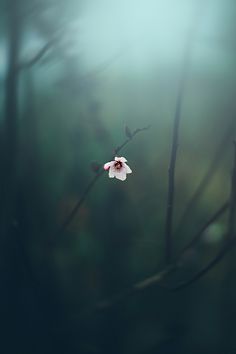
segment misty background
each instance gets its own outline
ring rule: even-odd
[[[189,279],[206,265],[221,250],[228,225],[228,213],[223,213],[205,228],[193,246],[183,253],[178,268],[164,279],[129,292],[134,285],[166,269],[165,248],[165,229],[168,186],[168,177],[174,120],[180,103],[179,138],[175,173],[175,188],[172,247],[174,260],[184,247],[230,196],[233,162],[233,141],[236,135],[236,36],[236,3],[232,0],[118,0],[0,0],[0,266],[0,352],[24,354],[50,353],[115,354],[235,353],[236,287],[234,277],[236,267],[234,249],[197,281],[175,292],[169,289]],[[108,172],[102,173],[102,166],[115,155],[115,149],[123,144],[135,130],[146,127],[127,142],[118,155],[125,157],[133,172],[124,182],[108,178]],[[67,226],[63,226],[80,199],[84,201]],[[87,184],[95,180],[93,187],[86,193]]]

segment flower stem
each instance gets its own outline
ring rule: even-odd
[[[83,204],[86,198],[99,179],[102,175],[103,175],[104,171],[103,169],[97,173],[88,184],[83,193],[81,197],[76,204],[62,224],[55,234],[54,234],[52,239],[49,241],[51,246],[58,242],[58,238],[66,229],[72,221],[75,216]],[[126,139],[123,143],[114,150],[116,154],[117,153],[119,152],[132,140],[130,139]],[[149,126],[146,127],[137,129],[133,132],[132,137],[132,138],[139,133],[149,129]]]

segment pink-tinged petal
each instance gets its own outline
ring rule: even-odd
[[[126,173],[125,163],[123,163],[121,168],[118,170],[117,171],[122,174],[123,173],[127,174]]]
[[[128,161],[123,157],[115,157],[115,161],[120,161],[124,163]]]
[[[110,178],[114,178],[116,174],[116,171],[112,165],[109,170],[109,176]]]
[[[127,174],[133,173],[132,172],[132,171],[129,166],[125,163],[124,162],[124,166]]]
[[[122,173],[117,174],[114,176],[118,179],[122,181],[126,180],[126,173],[124,172]]]
[[[108,170],[111,166],[113,163],[113,161],[111,161],[104,164],[104,170]]]

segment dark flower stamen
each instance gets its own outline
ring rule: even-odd
[[[120,170],[122,167],[122,162],[120,161],[116,161],[114,165],[114,167],[118,170]]]

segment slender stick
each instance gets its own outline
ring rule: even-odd
[[[191,241],[181,250],[180,254],[179,259],[181,255],[190,249],[194,247],[201,237],[205,230],[221,216],[226,212],[229,207],[229,202],[225,202],[206,222],[196,233],[193,237]]]
[[[110,298],[100,302],[96,305],[95,309],[98,310],[106,309],[116,305],[118,303],[137,292],[144,290],[153,286],[158,285],[163,288],[173,291],[182,289],[193,283],[199,279],[203,276],[222,260],[227,253],[235,244],[236,236],[231,239],[208,264],[201,270],[194,275],[190,280],[184,281],[180,283],[176,286],[170,287],[162,284],[162,281],[173,272],[178,269],[178,265],[184,252],[193,247],[202,234],[207,228],[211,224],[216,220],[226,211],[230,204],[227,201],[222,207],[218,209],[216,213],[202,226],[193,238],[191,242],[182,250],[179,256],[174,263],[168,266],[161,271],[141,281],[134,284],[129,288],[117,294]]]
[[[173,265],[167,266],[164,270],[157,273],[152,276],[134,284],[128,288],[112,297],[105,300],[99,302],[93,306],[89,306],[83,310],[77,316],[81,317],[91,315],[95,312],[100,311],[107,310],[118,304],[129,297],[134,295],[139,292],[143,291],[153,286],[159,285],[162,288],[171,291],[176,291],[181,290],[189,286],[201,278],[206,274],[219,263],[223,260],[230,250],[232,250],[236,243],[236,235],[234,235],[224,246],[214,258],[202,269],[198,272],[190,279],[186,281],[180,282],[177,286],[172,286],[163,285],[162,282],[165,278],[177,269],[177,265]]]
[[[173,263],[166,267],[162,270],[132,285],[128,288],[118,293],[111,297],[99,302],[94,306],[89,307],[82,313],[86,314],[94,312],[93,311],[109,309],[110,308],[117,305],[119,303],[138,292],[143,291],[153,286],[159,285],[161,287],[170,290],[176,290],[182,288],[184,285],[187,286],[188,282],[179,284],[179,288],[175,287],[168,287],[162,283],[166,278],[179,268],[181,258],[186,251],[194,246],[199,239],[203,232],[226,211],[229,206],[229,202],[226,202],[216,211],[196,233],[192,240],[189,244],[184,247],[180,254]],[[197,279],[203,275],[222,259],[226,252],[230,248],[228,244],[227,247],[224,251],[220,251],[220,257],[218,254],[217,258],[212,261],[213,265],[209,265],[196,275],[193,277]],[[192,278],[189,284],[193,282]]]
[[[187,51],[186,49],[184,64],[180,81],[174,117],[174,125],[172,139],[172,145],[171,149],[170,162],[168,172],[168,183],[167,206],[166,211],[165,234],[165,240],[166,246],[165,244],[166,251],[165,249],[166,259],[166,264],[170,264],[172,257],[172,231],[174,202],[175,190],[175,172],[177,152],[178,147],[179,131],[181,116],[182,103],[185,85],[187,72],[187,68],[189,63],[189,45],[187,45]]]
[[[163,280],[174,271],[175,271],[176,267],[175,265],[170,265],[161,271],[136,283],[132,285],[128,288],[108,299],[101,301],[95,305],[95,310],[100,310],[107,309],[118,304],[120,302],[130,296],[135,294],[135,293],[139,292],[156,285],[160,285],[162,287],[160,284],[162,280]]]
[[[234,161],[232,174],[231,183],[231,191],[230,195],[229,210],[228,227],[227,238],[232,237],[232,236],[235,232],[235,225],[236,205],[236,141],[234,141]]]
[[[233,117],[217,149],[214,156],[212,161],[206,173],[200,182],[197,188],[190,199],[186,206],[182,216],[175,232],[177,234],[181,233],[182,227],[184,226],[185,222],[189,217],[193,209],[196,202],[201,196],[204,192],[208,186],[221,160],[225,153],[225,151],[228,146],[228,142],[233,131],[235,126],[235,117]]]
[[[27,69],[25,68],[30,68],[36,64],[51,48],[54,44],[56,42],[57,38],[53,38],[47,42],[30,60],[23,62],[18,65],[18,70]]]
[[[167,200],[166,219],[165,230],[166,252],[166,263],[169,264],[171,260],[172,256],[172,230],[173,208],[174,201],[175,183],[175,169],[177,152],[178,142],[178,134],[180,118],[180,109],[181,105],[182,95],[179,95],[178,99],[174,125],[173,140],[170,161],[169,171],[168,172],[169,176],[168,193]]]
[[[182,282],[176,286],[170,289],[173,290],[177,290],[181,289],[190,285],[199,279],[203,276],[217,264],[222,260],[235,243],[236,239],[235,230],[235,224],[236,202],[236,144],[234,141],[234,158],[232,178],[231,183],[231,187],[230,200],[228,205],[229,209],[228,230],[226,236],[226,241],[223,247],[219,252],[203,269],[196,273],[193,277],[186,281]]]
[[[180,79],[178,91],[175,111],[174,116],[174,122],[170,160],[168,172],[168,184],[167,205],[166,210],[165,233],[165,250],[166,264],[170,264],[172,257],[172,250],[173,246],[172,244],[173,222],[174,201],[175,193],[175,170],[177,153],[179,136],[179,130],[181,118],[181,114],[183,98],[185,89],[187,76],[189,71],[195,35],[202,10],[202,2],[199,2],[198,7],[195,14],[193,22],[188,34],[185,47],[183,61],[182,71]]]
[[[188,280],[184,281],[173,287],[168,287],[169,290],[180,290],[192,284],[201,278],[207,273],[215,266],[223,260],[225,256],[233,247],[235,245],[236,239],[235,235],[233,235],[231,239],[224,246],[214,258],[201,270]]]
[[[67,217],[62,224],[60,228],[53,239],[53,240],[57,241],[57,237],[56,236],[59,236],[69,225],[84,202],[87,196],[93,187],[96,183],[99,178],[104,172],[104,170],[101,170],[100,172],[95,175],[93,179],[89,182],[83,193],[81,198],[78,201]]]
[[[97,173],[88,184],[83,193],[81,197],[78,201],[65,220],[62,224],[58,231],[54,234],[53,238],[49,241],[52,247],[54,243],[58,241],[58,237],[62,234],[69,225],[83,204],[86,198],[94,186],[105,171],[103,169]],[[115,154],[119,153],[131,140],[131,139],[139,133],[149,129],[149,126],[146,127],[137,129],[133,132],[131,137],[127,139],[119,146],[114,150]],[[114,157],[112,155],[111,159]]]

